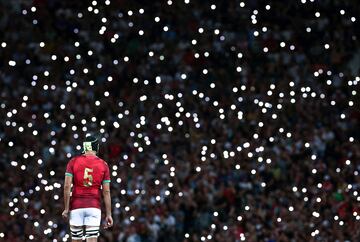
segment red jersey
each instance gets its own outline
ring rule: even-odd
[[[101,198],[101,185],[104,183],[110,182],[110,177],[108,165],[105,161],[94,155],[81,155],[71,159],[67,166],[65,175],[73,177],[73,185],[72,194],[70,200],[70,210],[81,208],[88,208],[92,207],[97,208],[101,208],[100,200]]]

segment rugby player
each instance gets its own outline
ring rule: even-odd
[[[87,242],[97,242],[101,221],[101,193],[102,193],[105,206],[105,229],[113,226],[110,190],[110,177],[108,165],[105,161],[96,156],[99,149],[99,144],[98,139],[92,136],[88,136],[83,143],[84,153],[71,159],[67,165],[66,169],[64,187],[64,210],[62,214],[64,218],[69,220],[72,242],[77,242],[82,241],[84,237]]]

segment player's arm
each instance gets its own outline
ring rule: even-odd
[[[111,204],[110,185],[110,174],[108,166],[106,164],[106,167],[104,177],[102,183],[102,193],[105,205],[105,209],[106,219],[105,217],[106,223],[105,228],[111,227],[113,225],[112,212]]]
[[[110,186],[110,182],[104,181],[102,186],[102,190],[105,206],[105,210],[106,216],[105,221],[106,219],[106,224],[104,227],[105,229],[111,227],[113,224],[112,214],[111,203]]]
[[[63,217],[66,218],[68,217],[70,201],[70,197],[71,187],[73,180],[73,173],[74,175],[73,168],[73,160],[71,160],[68,164],[66,169],[64,185],[64,210],[62,214]]]
[[[111,204],[110,186],[110,183],[108,182],[104,182],[102,186],[102,190],[105,206],[105,208],[106,216],[110,216],[112,215]]]
[[[71,188],[72,182],[72,176],[71,176],[67,174],[65,175],[64,190],[64,209],[65,211],[69,211],[70,197]]]

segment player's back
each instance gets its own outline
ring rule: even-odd
[[[105,161],[94,155],[82,155],[75,157],[70,161],[68,165],[67,172],[73,174],[73,187],[71,199],[71,209],[91,207],[101,208],[100,207],[101,190],[100,189],[103,182],[106,182],[110,180],[108,167]]]

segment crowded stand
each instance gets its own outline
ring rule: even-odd
[[[292,1],[250,0],[205,1],[191,0],[128,1],[124,0],[87,1],[55,0],[0,0],[0,198],[0,241],[71,241],[68,223],[60,216],[63,209],[63,187],[66,165],[72,157],[81,154],[81,143],[88,133],[101,139],[99,156],[107,162],[110,169],[114,227],[100,230],[99,242],[189,242],[212,241],[220,242],[261,241],[274,242],[297,241],[360,241],[360,199],[359,96],[360,68],[359,21],[360,5],[354,0],[296,0]]]

